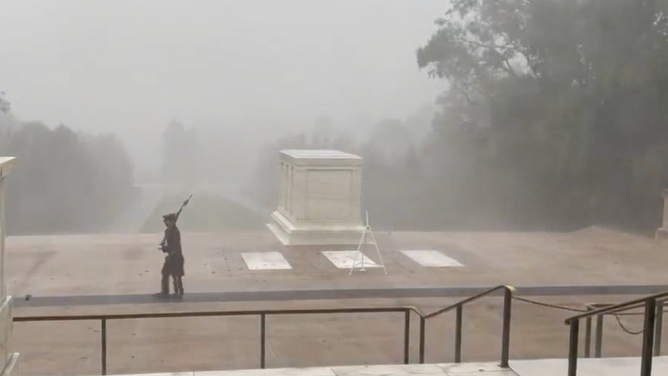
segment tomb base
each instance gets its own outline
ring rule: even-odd
[[[295,223],[279,211],[275,211],[272,215],[273,222],[267,225],[279,241],[285,246],[318,245],[358,245],[364,230],[364,226],[360,224],[331,221],[299,221]]]

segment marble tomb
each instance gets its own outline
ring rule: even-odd
[[[272,213],[272,222],[268,226],[282,244],[287,246],[296,245],[357,245],[364,229],[361,213],[361,187],[362,157],[334,150],[282,150],[279,154],[279,166],[280,176],[278,209]]]

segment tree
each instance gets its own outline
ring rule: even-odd
[[[447,134],[450,139],[440,138],[441,148],[455,143],[452,139],[464,137],[464,133],[477,134],[475,144],[459,144],[458,149],[476,150],[475,154],[460,159],[477,160],[476,177],[461,178],[458,184],[471,188],[490,183],[478,177],[496,175],[494,180],[497,211],[502,211],[514,221],[539,223],[538,217],[559,217],[562,223],[581,222],[590,212],[594,216],[587,220],[647,225],[656,221],[654,198],[667,181],[665,145],[666,135],[664,103],[667,95],[668,19],[664,11],[665,1],[523,0],[455,0],[444,18],[438,20],[439,29],[417,53],[418,65],[433,77],[447,79],[451,89],[442,98],[443,114],[437,135]],[[654,159],[652,174],[645,168],[648,158]]]
[[[39,122],[20,123],[9,132],[0,133],[0,152],[5,155],[17,156],[20,165],[9,180],[6,193],[6,213],[8,220],[8,234],[88,233],[103,230],[115,220],[122,211],[133,205],[133,175],[130,158],[120,140],[114,135],[91,136],[78,134],[63,124],[53,129]]]
[[[11,108],[11,104],[10,103],[5,97],[5,92],[0,91],[0,112],[7,113],[9,112]]]

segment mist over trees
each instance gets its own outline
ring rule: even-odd
[[[437,101],[438,109],[428,137],[406,149],[393,143],[414,130],[413,119],[404,121],[406,128],[397,127],[398,120],[377,125],[388,138],[373,136],[361,146],[338,135],[325,142],[302,135],[287,137],[268,147],[257,165],[258,176],[274,170],[277,150],[289,147],[331,147],[360,154],[365,158],[364,186],[365,204],[377,224],[394,229],[474,229],[570,230],[593,224],[612,225],[634,230],[653,230],[661,223],[660,191],[668,186],[668,20],[665,1],[587,0],[452,0],[450,9],[436,21],[438,29],[417,51],[417,65],[434,79],[446,81],[448,88]],[[268,202],[276,192],[257,192],[253,195]]]
[[[370,211],[373,222],[387,229],[427,228],[431,224],[419,213],[422,208],[419,200],[421,187],[415,180],[424,168],[419,161],[423,159],[423,150],[419,150],[420,133],[414,130],[428,127],[432,112],[430,107],[425,107],[409,118],[410,123],[395,119],[384,119],[374,126],[365,138],[361,139],[349,133],[334,131],[338,128],[331,120],[315,119],[313,130],[309,132],[287,135],[265,146],[258,157],[256,166],[246,187],[246,193],[266,207],[276,207],[278,197],[277,188],[279,184],[278,161],[278,151],[285,149],[334,149],[359,155],[364,158],[364,170],[362,176],[362,205]],[[322,123],[328,126],[321,127]]]
[[[78,134],[63,124],[52,129],[39,122],[22,122],[10,115],[8,101],[0,96],[0,102],[4,102],[0,116],[0,154],[17,157],[17,167],[7,181],[6,204],[7,231],[9,235],[98,232],[106,229],[132,202],[134,197],[133,164],[122,142],[113,134],[92,135]]]
[[[266,207],[276,207],[278,181],[277,151],[288,148],[332,148],[361,155],[364,159],[363,206],[369,210],[375,227],[398,230],[571,230],[595,224],[616,226],[631,230],[652,231],[661,223],[661,192],[668,184],[668,0],[451,0],[447,12],[436,20],[436,32],[416,49],[416,68],[447,87],[432,107],[426,106],[404,119],[388,118],[372,124],[341,124],[327,115],[315,120],[312,131],[287,135],[263,146],[254,161],[250,157],[261,136],[236,125],[210,124],[206,127],[187,128],[177,120],[167,124],[162,135],[163,153],[162,182],[182,185],[185,190],[202,183],[235,183],[250,175],[244,190]],[[132,163],[122,142],[114,135],[82,135],[63,125],[53,129],[39,122],[23,122],[12,115],[10,102],[0,93],[0,152],[19,157],[18,167],[8,184],[7,213],[10,233],[88,232],[103,228],[131,204],[134,196]]]

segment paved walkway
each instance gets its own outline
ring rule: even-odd
[[[220,234],[182,234],[186,256],[186,292],[203,299],[207,294],[240,293],[239,297],[274,293],[303,294],[312,300],[185,302],[181,304],[140,304],[69,306],[17,307],[16,316],[67,314],[135,313],[190,310],[242,310],[388,306],[415,306],[428,313],[456,302],[459,298],[315,299],[314,295],[333,291],[425,289],[490,286],[506,283],[518,286],[573,285],[637,287],[633,286],[665,284],[665,267],[668,263],[668,253],[662,243],[614,232],[591,229],[574,233],[377,233],[389,275],[385,276],[379,267],[350,276],[340,257],[330,258],[323,253],[335,250],[312,247],[282,247],[269,231]],[[140,299],[158,288],[162,255],[156,248],[161,234],[106,235],[82,236],[7,237],[6,278],[11,295],[40,297],[137,295]],[[259,319],[251,317],[128,320],[114,320],[108,323],[108,369],[111,374],[150,372],[236,369],[259,367]],[[354,314],[271,317],[267,319],[267,367],[296,367],[399,363],[403,358],[405,320],[402,314]],[[14,325],[13,346],[22,353],[21,370],[33,375],[96,374],[100,369],[100,323],[86,322],[21,322]],[[563,323],[569,312],[528,304],[513,304],[510,359],[542,359],[564,356],[568,347],[568,329]],[[489,297],[465,308],[463,352],[464,361],[493,361],[499,358],[503,299]],[[426,342],[427,363],[452,362],[454,351],[454,313],[429,321]],[[642,336],[630,336],[613,319],[605,320],[604,356],[637,356]],[[586,302],[620,302],[629,296],[543,297],[535,300],[580,308]],[[635,331],[642,327],[642,316],[624,316],[623,324]],[[443,257],[408,256],[403,250],[435,251]],[[417,330],[411,330],[410,360],[417,359]],[[266,263],[256,253],[274,253]],[[278,252],[286,262],[274,262]],[[664,336],[663,348],[668,348],[668,336]],[[414,316],[411,327],[418,324]]]
[[[413,289],[493,286],[503,284],[518,286],[619,286],[666,285],[665,267],[668,263],[668,255],[663,244],[647,239],[616,233],[493,233],[376,233],[387,269],[387,276],[377,265],[380,261],[372,252],[366,256],[377,266],[349,276],[349,269],[356,252],[326,247],[283,247],[268,230],[255,232],[223,233],[182,233],[186,272],[184,280],[187,293],[254,292],[269,291],[313,291],[371,289]],[[13,296],[114,295],[154,293],[159,287],[160,271],[164,255],[156,249],[162,234],[150,234],[7,237],[6,278],[9,291]]]

